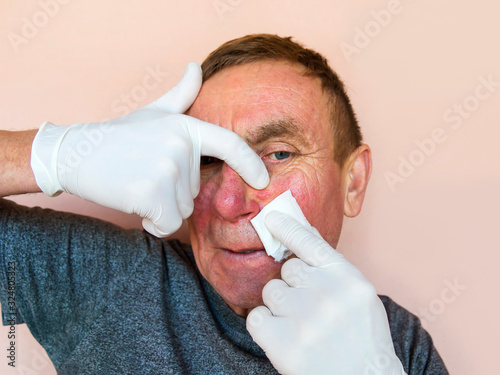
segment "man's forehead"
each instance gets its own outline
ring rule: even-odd
[[[269,139],[284,138],[293,138],[307,144],[308,138],[314,142],[314,136],[310,132],[318,133],[319,127],[325,126],[320,124],[328,121],[329,115],[329,105],[320,83],[319,79],[304,76],[300,67],[281,62],[263,62],[248,64],[227,68],[215,74],[204,83],[199,95],[188,114],[208,122],[214,123],[234,131],[247,140],[248,144],[257,144]]]
[[[225,68],[215,74],[204,82],[200,95],[211,94],[221,95],[225,93],[239,93],[243,94],[250,100],[265,94],[273,95],[278,94],[302,96],[306,99],[311,93],[311,91],[317,91],[317,94],[322,92],[320,80],[303,74],[305,68],[300,65],[282,61],[267,60],[247,63],[240,65]]]

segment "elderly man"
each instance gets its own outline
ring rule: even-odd
[[[211,54],[202,65],[203,87],[199,69],[191,63],[178,86],[158,101],[127,116],[102,124],[79,124],[71,126],[43,125],[39,131],[0,134],[4,147],[0,189],[3,196],[41,190],[52,196],[64,191],[112,208],[141,214],[146,232],[124,230],[94,219],[46,210],[25,208],[2,200],[0,246],[4,324],[25,322],[51,358],[60,374],[188,373],[385,374],[448,374],[443,363],[417,318],[385,297],[379,297],[363,275],[334,250],[340,237],[343,216],[354,217],[360,212],[371,169],[370,148],[362,143],[361,134],[343,85],[322,56],[286,38],[269,35],[253,35],[227,42]],[[293,256],[279,260],[269,256],[251,221],[271,202],[288,190],[308,220],[305,224],[286,214],[271,210],[263,219],[266,228]],[[187,217],[192,245],[158,239],[174,232]]]

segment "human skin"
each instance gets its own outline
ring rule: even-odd
[[[31,151],[32,142],[38,130],[33,130],[13,132],[0,130],[0,197],[19,194],[41,192],[40,188],[37,186],[33,172],[30,165]]]
[[[283,262],[277,262],[267,255],[259,238],[250,221],[267,204],[289,188],[308,220],[332,247],[336,248],[340,235],[344,215],[352,217],[359,213],[371,169],[371,158],[368,146],[363,145],[354,151],[341,168],[333,159],[334,146],[331,124],[330,108],[319,79],[302,75],[300,66],[283,62],[265,61],[227,68],[217,73],[205,82],[188,114],[231,130],[243,138],[264,161],[270,176],[270,184],[264,190],[256,190],[247,185],[238,174],[223,162],[210,160],[201,167],[201,189],[194,203],[194,212],[189,219],[190,239],[197,265],[203,275],[231,308],[244,318],[252,308],[262,304],[262,289],[269,280],[279,278]]]

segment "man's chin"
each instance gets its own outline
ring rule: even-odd
[[[236,304],[232,304],[230,301],[226,300],[223,298],[230,308],[238,315],[244,318],[246,318],[250,311],[256,307],[259,306],[263,305],[262,297],[257,298],[252,298],[246,301],[240,301]]]
[[[239,316],[246,317],[252,309],[263,304],[262,295],[262,290],[269,280],[264,280],[260,282],[253,281],[248,283],[245,288],[240,287],[243,284],[235,284],[218,289],[216,284],[215,289],[230,308]]]

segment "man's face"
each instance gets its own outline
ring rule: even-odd
[[[263,246],[250,221],[267,204],[280,194],[290,189],[308,220],[332,246],[336,246],[340,235],[344,208],[344,174],[339,166],[333,161],[333,143],[328,102],[322,91],[319,79],[300,75],[300,67],[282,62],[259,62],[228,68],[219,72],[205,82],[198,97],[188,113],[192,116],[231,130],[243,138],[264,161],[270,176],[270,184],[265,190],[255,190],[245,183],[238,174],[225,163],[215,162],[201,166],[201,190],[195,201],[194,211],[189,220],[190,238],[197,264],[202,274],[235,312],[244,317],[254,307],[262,304],[261,292],[264,286],[270,279],[279,278],[282,262],[277,262],[264,251]]]

